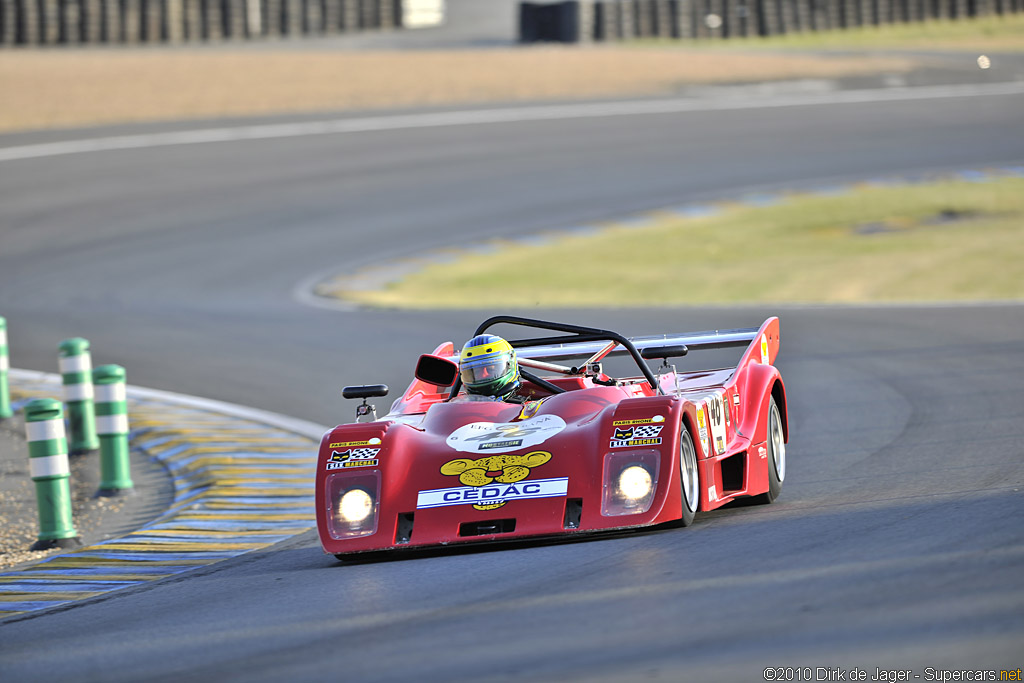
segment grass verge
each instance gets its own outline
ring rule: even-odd
[[[428,266],[376,291],[346,291],[343,282],[334,283],[334,295],[370,306],[417,308],[500,306],[578,307],[770,303],[840,303],[1024,299],[1024,178],[1009,177],[987,182],[951,181],[909,186],[861,186],[841,196],[797,195],[771,206],[724,205],[718,214],[701,218],[684,218],[676,214],[652,214],[652,221],[639,227],[610,224],[594,235],[557,237],[545,245],[498,243],[496,253],[463,254],[452,262]]]

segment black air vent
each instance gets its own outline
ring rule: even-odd
[[[580,525],[582,513],[583,500],[578,497],[573,499],[567,499],[566,504],[563,527],[566,529],[578,529]]]
[[[729,457],[721,461],[721,469],[723,493],[741,490],[744,488],[744,472],[746,468],[746,452],[744,451]]]
[[[413,533],[414,513],[403,513],[398,515],[397,522],[397,527],[395,541],[396,544],[406,544],[410,542]]]
[[[459,536],[463,537],[489,535],[508,533],[515,531],[516,523],[516,519],[506,519],[490,520],[475,522],[468,522],[460,525]]]

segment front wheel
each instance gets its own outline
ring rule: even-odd
[[[680,526],[688,526],[693,522],[699,503],[700,486],[696,455],[693,441],[687,426],[683,424],[680,431],[679,448],[681,494],[682,504],[682,515],[679,521]]]

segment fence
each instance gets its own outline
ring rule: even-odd
[[[172,43],[337,34],[365,30],[432,26],[442,22],[445,0],[0,0],[0,46],[41,46],[46,45]]]
[[[838,29],[940,18],[954,19],[1024,12],[1024,0],[574,0],[551,4],[522,2],[519,7],[519,42],[579,42],[629,40],[639,38],[705,39],[778,35],[787,33]]]

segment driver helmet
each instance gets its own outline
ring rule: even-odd
[[[515,350],[507,341],[495,335],[484,334],[474,337],[465,344],[460,355],[460,374],[462,382],[469,393],[473,394],[497,397],[504,397],[514,392],[520,385],[520,375]]]

